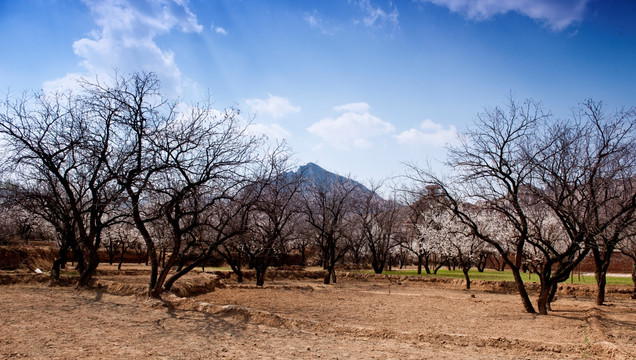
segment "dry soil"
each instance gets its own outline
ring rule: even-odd
[[[107,287],[79,291],[71,287],[50,287],[45,284],[31,282],[0,286],[0,358],[85,359],[391,359],[636,359],[636,301],[619,294],[610,296],[607,306],[595,306],[592,297],[563,295],[554,303],[551,315],[543,316],[524,313],[518,295],[479,290],[467,291],[454,284],[447,285],[377,278],[366,280],[341,277],[335,285],[323,285],[320,279],[280,280],[268,281],[263,289],[226,280],[226,285],[211,292],[185,298],[168,293],[162,301],[148,299],[142,296],[115,294],[112,275]]]

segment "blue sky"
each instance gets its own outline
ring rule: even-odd
[[[572,107],[587,98],[606,101],[610,109],[636,105],[636,2],[627,0],[405,0],[401,1],[371,0],[258,1],[254,0],[114,0],[92,1],[54,0],[0,1],[0,92],[18,94],[24,91],[72,86],[77,76],[94,77],[141,70],[154,71],[160,76],[165,93],[189,103],[210,94],[216,107],[238,106],[246,118],[253,117],[253,131],[266,133],[271,139],[285,138],[294,151],[299,164],[312,161],[332,171],[361,180],[380,179],[402,173],[404,161],[436,166],[445,156],[444,147],[485,108],[503,104],[511,92],[517,99],[534,98],[559,118],[568,116]]]

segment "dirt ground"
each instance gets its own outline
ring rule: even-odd
[[[323,285],[320,279],[277,279],[267,282],[264,288],[237,284],[231,280],[225,280],[226,285],[211,292],[184,298],[169,293],[163,301],[151,300],[141,296],[112,294],[112,282],[118,277],[109,276],[110,286],[89,290],[78,291],[71,287],[54,287],[32,282],[0,286],[0,358],[85,359],[131,359],[148,358],[171,359],[528,359],[636,359],[636,302],[621,294],[609,295],[608,306],[594,306],[592,297],[563,295],[555,302],[550,316],[541,316],[524,313],[518,295],[479,290],[465,291],[458,285],[382,279],[361,280],[342,276],[336,285]]]

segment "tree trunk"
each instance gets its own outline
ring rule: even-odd
[[[236,263],[234,265],[230,265],[232,269],[237,276],[237,282],[242,284],[243,280],[243,273],[241,267],[242,257],[240,251],[238,254]]]
[[[606,277],[606,270],[604,270],[596,269],[595,274],[596,281],[597,285],[596,305],[603,305],[605,300]]]
[[[417,274],[420,275],[421,275],[422,271],[423,256],[422,255],[418,255],[417,257],[418,259],[417,270]]]
[[[538,301],[538,308],[539,314],[543,315],[547,315],[549,307],[550,290],[552,284],[548,281],[542,281]]]
[[[67,257],[70,244],[67,242],[61,246],[58,254],[58,258],[53,262],[50,277],[50,284],[55,285],[59,283],[60,269],[63,268],[67,261]]]
[[[262,269],[259,267],[257,267],[256,270],[256,286],[262,287],[264,284],[265,279],[265,275],[266,269]]]
[[[148,248],[147,253],[146,262],[146,266],[148,266],[148,261],[150,261],[151,273],[149,283],[149,289],[151,289],[155,286],[158,276],[159,262],[154,245]]]
[[[181,239],[179,235],[173,235],[173,248],[171,254],[166,261],[165,257],[167,252],[165,248],[163,251],[163,265],[161,270],[158,276],[154,287],[149,291],[149,296],[155,298],[159,298],[164,289],[164,284],[170,271],[175,264],[177,260],[178,253],[181,246]],[[173,282],[177,280],[175,279]]]
[[[607,273],[610,263],[611,254],[614,248],[608,246],[602,253],[600,249],[594,247],[592,251],[595,263],[595,279],[597,284],[597,288],[596,305],[603,305],[605,300],[606,279]]]
[[[241,257],[239,256],[237,263],[233,261],[229,263],[232,270],[236,276],[236,282],[240,284],[243,283],[243,270],[241,270]]]
[[[84,254],[79,248],[79,246],[76,246],[73,250],[73,259],[76,263],[75,268],[79,273],[83,273],[85,271],[86,267],[87,266],[84,258]]]
[[[551,311],[552,311],[551,305],[555,299],[558,286],[558,283],[556,282],[554,283],[553,283],[550,289],[550,291],[548,301],[548,310]]]
[[[636,299],[636,258],[633,259],[632,273],[631,275],[634,286],[633,292],[631,297],[632,299]]]
[[[177,267],[177,272],[180,272],[182,270],[185,265],[185,256],[180,256]]]
[[[479,257],[479,259],[476,266],[478,271],[478,272],[483,273],[486,267],[488,258],[488,255],[480,254]]]
[[[519,268],[513,267],[511,265],[511,268],[517,289],[520,296],[522,300],[522,303],[526,312],[531,313],[536,313],[523,282],[520,272]]]
[[[462,267],[462,269],[466,282],[466,289],[469,290],[471,285],[471,283],[468,272],[470,268],[471,267]]]
[[[78,281],[77,287],[82,288],[89,287],[93,281],[93,277],[99,264],[100,260],[96,249],[92,248],[89,251],[89,259],[88,263],[84,269],[84,271],[80,272],[80,277]]]
[[[331,274],[333,270],[332,268],[328,268],[327,271],[326,275],[323,280],[323,283],[326,284],[330,284],[331,280]]]
[[[305,246],[301,246],[301,257],[300,264],[301,266],[305,266],[306,264],[306,248]]]
[[[119,262],[118,265],[118,270],[122,270],[121,269],[124,259],[125,252],[126,248],[124,243],[122,243],[122,244]]]
[[[500,267],[500,263],[496,255],[493,255],[489,257],[490,263],[492,268],[496,270],[497,271],[499,271]]]
[[[384,266],[385,265],[379,262],[374,260],[372,264],[373,269],[375,274],[382,274]]]
[[[59,283],[60,272],[61,264],[66,261],[60,256],[53,262],[51,271],[50,276],[50,285],[55,285]]]
[[[433,274],[437,274],[437,273],[442,267],[448,263],[448,259],[445,259],[437,263],[433,270]]]
[[[538,300],[538,306],[539,314],[546,315],[551,311],[551,304],[555,297],[558,285],[561,282],[567,280],[570,274],[569,268],[573,266],[572,263],[564,267],[560,265],[553,274],[551,265],[546,265],[540,274],[540,292]]]
[[[166,291],[170,291],[174,283],[177,280],[189,272],[207,259],[207,254],[202,255],[190,264],[186,266],[172,275],[164,282],[163,289]]]
[[[325,251],[325,260],[327,267],[327,274],[324,279],[324,284],[330,284],[331,282],[336,283],[335,269],[336,261],[336,253],[335,240],[331,240],[328,247]]]

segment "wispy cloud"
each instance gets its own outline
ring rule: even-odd
[[[268,94],[268,99],[264,100],[260,99],[249,99],[244,102],[255,112],[260,115],[269,116],[275,118],[281,118],[293,113],[297,113],[301,111],[301,107],[292,105],[288,99],[270,94]]]
[[[265,135],[268,139],[283,140],[291,138],[291,133],[278,124],[267,124],[257,123],[255,124],[251,124],[247,127],[248,132],[257,135]]]
[[[156,72],[164,84],[164,88],[180,93],[183,86],[191,82],[182,75],[172,51],[160,48],[154,39],[158,35],[177,29],[183,32],[201,32],[203,28],[197,21],[196,16],[188,9],[187,1],[179,0],[84,0],[98,27],[86,37],[76,41],[73,45],[74,52],[81,58],[81,66],[91,75],[112,74],[114,68],[123,73],[141,70]],[[63,84],[69,80],[62,78],[47,85]],[[77,74],[68,74],[67,78],[77,77]]]
[[[305,14],[304,19],[309,25],[311,28],[319,30],[322,34],[327,35],[333,35],[338,32],[338,28],[329,22],[323,19],[323,18],[317,10],[313,10],[312,12]]]
[[[450,11],[462,14],[469,19],[476,20],[486,20],[496,15],[508,13],[512,11],[526,16],[543,23],[555,31],[560,31],[575,23],[582,21],[589,0],[561,0],[557,1],[553,0],[418,0],[422,2],[429,2],[441,6],[447,7]]]
[[[397,9],[390,0],[388,2],[386,8],[384,8],[371,2],[371,0],[350,0],[350,2],[358,6],[363,13],[363,17],[355,21],[356,23],[360,23],[367,27],[382,27],[397,28],[399,25],[399,13]]]
[[[335,107],[334,110],[343,113],[336,118],[325,118],[311,125],[308,129],[309,132],[320,137],[325,142],[339,149],[347,150],[352,146],[359,148],[367,148],[373,145],[372,139],[379,136],[395,131],[394,126],[390,123],[382,120],[369,112],[370,108],[367,103],[351,103]]]
[[[228,35],[229,33],[225,28],[211,24],[210,27],[215,33],[222,35]]]
[[[430,119],[426,119],[420,124],[419,128],[414,128],[404,131],[399,134],[394,136],[399,143],[417,147],[426,146],[432,146],[441,147],[456,142],[458,138],[457,130],[455,126],[451,125],[446,128],[442,125],[434,122]]]
[[[381,0],[386,6],[381,5],[376,3],[376,0],[348,0],[348,3],[353,6],[357,15],[352,21],[353,24],[363,26],[370,29],[387,29],[391,31],[395,30],[399,28],[399,12],[390,0]],[[334,35],[342,29],[342,25],[334,25],[334,22],[324,18],[317,10],[305,14],[304,19],[310,27],[318,30],[325,35]]]

